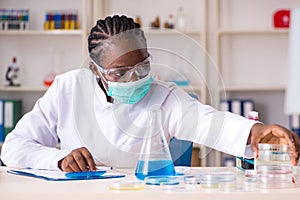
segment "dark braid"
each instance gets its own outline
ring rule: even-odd
[[[137,23],[135,23],[133,19],[125,16],[121,16],[115,15],[113,17],[109,16],[107,17],[103,20],[98,20],[96,26],[95,26],[91,29],[90,34],[88,38],[88,48],[90,56],[94,59],[98,61],[101,56],[96,54],[101,54],[102,50],[98,51],[97,53],[94,51],[96,47],[101,48],[106,40],[113,36],[126,31],[132,30],[133,36],[135,39],[141,41],[145,46],[146,48],[146,39],[143,31],[140,29],[140,25]]]

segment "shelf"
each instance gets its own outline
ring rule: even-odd
[[[287,34],[289,33],[289,29],[272,29],[268,30],[219,30],[218,33],[219,36],[224,35],[248,35],[265,34]]]
[[[83,31],[81,30],[51,30],[47,31],[43,30],[27,30],[23,31],[13,30],[10,30],[6,31],[0,31],[0,35],[6,35],[10,36],[14,35],[19,36],[23,35],[24,36],[33,36],[44,35],[57,36],[55,35],[62,36],[64,35],[69,36],[79,36],[83,35]]]
[[[261,91],[284,91],[285,89],[285,87],[283,86],[231,86],[229,87],[225,87],[225,90],[221,89],[220,90],[220,91],[231,92],[242,92],[246,91],[244,92]]]
[[[2,92],[44,92],[49,88],[41,86],[40,87],[28,86],[15,87],[11,87],[7,86],[8,87],[2,86],[0,88],[1,93]]]
[[[166,29],[162,28],[158,29],[152,28],[141,28],[144,30],[145,34],[151,35],[151,34],[153,35],[158,34],[156,35],[164,34],[168,35],[169,34],[178,34],[195,35],[200,35],[201,33],[201,31],[193,30],[181,31],[174,29]]]

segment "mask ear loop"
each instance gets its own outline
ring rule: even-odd
[[[108,88],[105,86],[109,84],[108,83],[104,76],[102,74],[95,65],[95,63],[91,60],[89,68],[90,68],[95,75],[97,79],[101,79],[102,84],[106,91],[108,91]],[[104,84],[103,82],[104,80]]]

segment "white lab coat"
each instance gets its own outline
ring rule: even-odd
[[[8,166],[42,169],[58,169],[57,163],[74,149],[84,146],[88,148],[98,165],[107,165],[117,167],[134,167],[136,163],[143,141],[142,137],[149,128],[148,117],[148,109],[154,105],[159,106],[163,112],[163,127],[167,140],[174,136],[179,139],[193,141],[236,156],[243,156],[246,148],[246,143],[251,127],[255,122],[234,114],[217,111],[208,105],[204,105],[192,98],[175,84],[155,80],[146,96],[139,102],[133,105],[107,102],[104,92],[99,87],[95,77],[89,69],[85,68],[71,71],[56,77],[54,82],[44,95],[36,103],[33,110],[23,116],[12,132],[8,134],[2,148],[1,159]],[[60,149],[55,147],[60,140]]]

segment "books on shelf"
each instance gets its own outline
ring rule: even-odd
[[[289,125],[291,130],[297,134],[298,134],[299,138],[300,136],[300,114],[293,114],[295,115],[290,115],[289,118]]]
[[[220,105],[220,110],[223,111],[228,111],[245,117],[249,117],[248,116],[249,111],[253,111],[254,109],[254,101],[251,99],[240,99],[235,98],[231,99],[221,100]]]
[[[0,142],[3,142],[8,133],[12,131],[14,128],[19,119],[22,117],[22,100],[14,99],[0,99]]]

